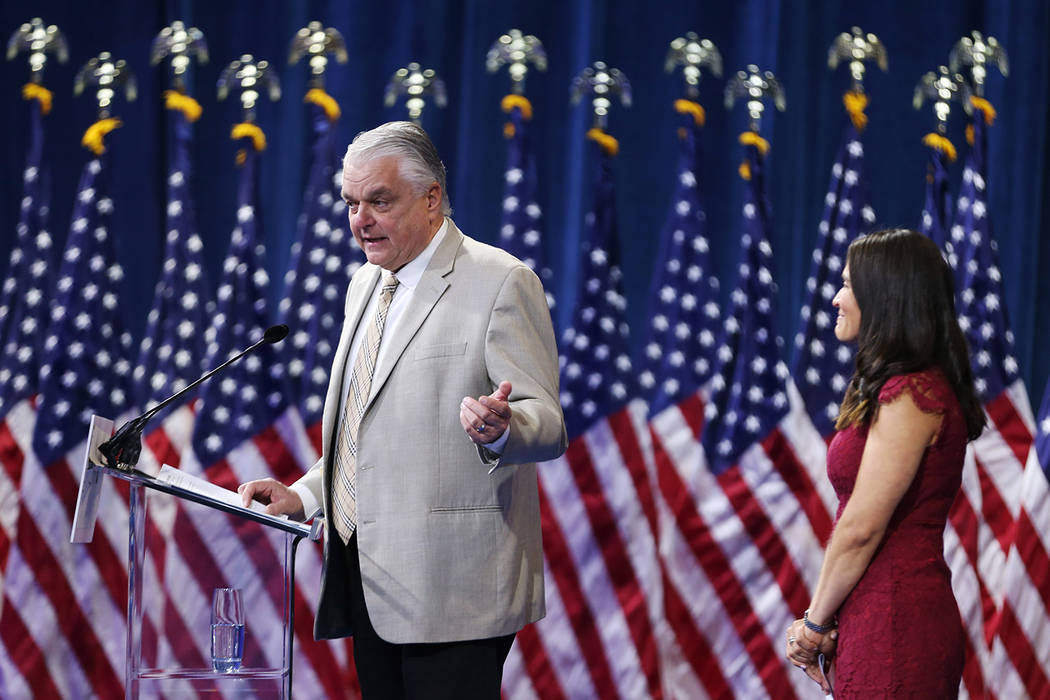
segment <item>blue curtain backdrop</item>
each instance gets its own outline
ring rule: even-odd
[[[1050,313],[1050,192],[1048,136],[1050,5],[1042,0],[952,0],[677,2],[598,0],[380,2],[255,0],[87,3],[39,0],[31,5],[3,3],[0,27],[5,37],[34,15],[61,27],[70,45],[68,64],[48,63],[44,84],[55,93],[45,150],[53,168],[51,230],[60,247],[66,238],[77,176],[86,156],[78,139],[95,118],[94,101],[71,94],[75,72],[104,49],[129,62],[139,82],[139,101],[115,108],[125,125],[108,137],[113,172],[114,228],[126,274],[121,302],[127,327],[140,335],[162,261],[166,122],[161,93],[169,84],[168,69],[149,66],[149,43],[161,28],[177,18],[205,32],[212,61],[194,70],[190,90],[205,110],[195,129],[195,193],[210,278],[215,280],[234,225],[235,151],[229,129],[240,118],[238,100],[216,101],[216,79],[225,65],[245,52],[272,62],[280,75],[284,98],[258,107],[258,122],[269,138],[261,163],[262,221],[275,300],[280,297],[304,181],[309,117],[302,98],[307,88],[307,67],[286,65],[293,32],[314,19],[341,30],[351,59],[328,70],[327,89],[344,110],[339,127],[343,140],[387,120],[405,117],[404,107],[384,108],[382,91],[393,72],[413,60],[438,71],[448,85],[449,107],[427,109],[422,120],[445,158],[457,224],[476,239],[497,241],[505,150],[499,101],[509,88],[506,73],[486,74],[485,51],[500,34],[514,26],[543,40],[550,61],[547,73],[529,72],[527,94],[535,108],[534,129],[545,221],[545,243],[559,298],[557,325],[567,323],[580,264],[577,254],[587,198],[584,134],[591,120],[587,106],[569,104],[570,79],[596,59],[625,72],[635,89],[632,109],[613,108],[609,129],[622,145],[616,164],[619,212],[630,320],[638,343],[657,238],[673,188],[676,146],[674,100],[682,94],[682,77],[662,71],[669,40],[691,30],[714,41],[723,54],[727,75],[751,62],[776,73],[787,93],[787,112],[766,117],[761,132],[773,145],[768,161],[780,329],[787,339],[794,334],[832,160],[846,118],[841,101],[848,76],[826,69],[827,50],[834,37],[854,24],[878,35],[888,50],[890,72],[868,71],[869,126],[864,135],[873,204],[881,224],[915,226],[922,208],[926,152],[920,140],[932,127],[931,109],[912,110],[912,92],[919,76],[945,62],[956,40],[975,29],[997,37],[1010,53],[1010,77],[992,74],[986,96],[999,112],[990,136],[990,209],[999,245],[1008,305],[1023,375],[1036,401],[1050,373]],[[731,114],[721,106],[725,80],[704,76],[701,101],[707,111],[704,184],[713,254],[721,280],[733,279],[743,185],[735,173],[743,151],[735,139],[746,123],[741,104]],[[19,94],[28,74],[25,56],[0,64],[0,157],[5,168],[0,191],[0,260],[7,261],[18,215],[29,111]],[[950,137],[964,154],[963,116],[956,111]],[[952,166],[954,192],[959,181],[961,160]]]

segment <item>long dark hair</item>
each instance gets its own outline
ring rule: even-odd
[[[913,230],[892,229],[875,232],[855,240],[848,249],[847,258],[853,293],[860,312],[855,371],[844,397],[836,427],[840,429],[873,420],[878,410],[878,396],[885,382],[893,376],[935,367],[940,368],[950,383],[966,421],[968,436],[971,440],[979,436],[985,424],[985,415],[976,394],[967,344],[956,317],[953,273],[937,247],[930,239]]]

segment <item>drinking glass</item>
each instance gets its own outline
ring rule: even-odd
[[[235,588],[216,588],[214,592],[211,622],[212,644],[212,665],[216,672],[233,673],[241,668],[243,654],[245,621],[240,589]]]

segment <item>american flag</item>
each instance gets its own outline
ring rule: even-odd
[[[1045,583],[1050,570],[1050,491],[1050,382],[1042,398],[1033,448],[1030,452],[1023,476],[1021,509],[1018,515],[1004,574],[1004,603],[998,630],[999,638],[995,650],[995,672],[1012,682],[1000,688],[999,697],[1021,697],[1044,698],[1050,696],[1050,603],[1050,592]],[[1008,665],[1016,668],[1016,675],[1008,670]]]
[[[947,163],[954,161],[954,153],[944,150],[951,145],[946,139],[938,134],[929,134],[924,141],[929,147],[929,159],[927,169],[924,204],[919,227],[920,232],[932,239],[941,249],[947,252],[951,249],[946,247],[948,223],[950,221],[951,209],[950,195],[948,185]]]
[[[203,244],[198,233],[191,187],[193,170],[190,155],[192,139],[192,121],[182,110],[170,109],[169,171],[167,175],[167,195],[164,260],[160,277],[155,288],[153,307],[148,315],[144,336],[140,344],[138,363],[133,375],[137,402],[140,407],[152,407],[183,388],[202,375],[205,347],[201,331],[215,310],[204,266]],[[158,424],[172,408],[153,417]],[[167,462],[177,467],[177,462]]]
[[[30,128],[25,168],[23,172],[23,198],[10,265],[0,293],[0,415],[0,575],[6,572],[9,551],[14,544],[17,524],[21,510],[21,483],[27,453],[32,453],[27,439],[33,432],[36,416],[34,399],[39,387],[39,366],[43,353],[43,341],[49,318],[48,297],[55,256],[55,245],[48,228],[50,189],[48,168],[42,156],[45,132],[43,106],[38,100],[30,103]],[[28,663],[27,655],[17,652],[28,637],[17,611],[24,603],[5,587],[0,602],[0,680],[19,677],[18,665]]]
[[[295,406],[290,406],[282,359],[276,347],[266,344],[202,386],[192,438],[193,452],[183,453],[180,468],[232,490],[245,481],[269,476],[288,484],[303,473],[316,456]],[[189,607],[205,614],[194,627],[205,626],[213,587],[228,585],[241,587],[246,606],[260,622],[246,627],[245,666],[274,668],[282,665],[283,642],[280,623],[284,611],[279,582],[285,537],[246,522],[186,508],[184,517],[176,518],[176,533],[192,546],[193,557],[188,563],[189,582],[181,587]],[[264,255],[258,231],[258,203],[255,170],[259,156],[250,140],[245,141],[238,177],[237,219],[217,292],[217,305],[212,324],[206,333],[206,366],[212,368],[261,337],[267,324],[266,298],[269,281],[262,263]],[[341,658],[327,645],[315,645],[312,638],[312,607],[307,601],[317,599],[321,567],[316,548],[304,547],[297,560],[295,648],[296,654],[295,677],[297,686],[323,689],[330,695],[339,695],[340,669],[345,668],[345,653]],[[195,637],[198,655],[208,658],[207,638]]]
[[[990,423],[984,432],[968,449],[961,493],[953,505],[946,542],[946,555],[953,572],[953,585],[971,645],[962,685],[972,698],[989,691],[1001,697],[1039,696],[1047,691],[1045,666],[1040,673],[1025,672],[1036,657],[1046,658],[1047,649],[1037,650],[1031,640],[1040,638],[1039,630],[1050,622],[1046,614],[1025,616],[1003,592],[1008,585],[1024,597],[1038,592],[1043,573],[1038,569],[1021,572],[1012,567],[1013,580],[1008,580],[1007,558],[1013,548],[1024,562],[1028,554],[1041,550],[1044,561],[1047,554],[1038,534],[1027,530],[1022,512],[1022,486],[1035,428],[1031,408],[1014,353],[1014,341],[1003,300],[1001,273],[988,208],[985,110],[978,103],[973,115],[973,145],[966,159],[950,237],[955,263],[958,319],[969,344],[976,387]]]
[[[822,218],[819,225],[819,241],[812,254],[810,274],[806,283],[807,297],[801,311],[801,323],[795,338],[795,353],[792,373],[811,419],[820,434],[829,442],[834,432],[840,403],[854,368],[852,347],[837,340],[834,333],[836,311],[831,302],[839,287],[849,245],[856,237],[874,224],[875,214],[868,202],[868,189],[864,171],[864,149],[859,132],[854,124],[848,123],[833,166]]]
[[[661,550],[676,591],[689,592],[677,603],[695,632],[676,674],[676,697],[789,697],[812,692],[811,682],[781,658],[782,632],[805,606],[820,568],[821,545],[830,530],[830,514],[804,462],[822,457],[823,442],[808,420],[781,356],[784,345],[773,324],[775,288],[763,176],[765,142],[752,132],[741,140],[749,144],[743,173],[747,180],[743,219],[741,263],[715,358],[717,365],[708,392],[680,401],[678,410],[659,413],[652,420],[661,496],[674,520],[674,531],[661,530]]]
[[[712,275],[701,188],[702,145],[700,141],[703,111],[697,103],[679,101],[679,156],[675,173],[676,187],[662,233],[650,296],[648,337],[642,348],[640,382],[649,399],[649,424],[656,486],[660,561],[662,572],[664,616],[671,630],[672,641],[664,646],[665,687],[669,698],[715,697],[729,692],[702,623],[687,602],[694,599],[695,592],[703,589],[704,572],[690,544],[699,515],[686,481],[698,463],[699,435],[703,414],[701,391],[714,372],[720,325],[717,279]],[[698,552],[705,546],[696,541]]]
[[[205,271],[203,247],[197,229],[191,188],[193,169],[190,154],[193,111],[178,107],[191,98],[182,95],[180,100],[168,100],[170,130],[164,260],[133,377],[139,409],[152,407],[191,383],[202,373],[205,347],[200,329],[206,328],[215,308]],[[200,597],[185,595],[185,587],[198,563],[195,554],[208,540],[185,527],[189,519],[177,499],[150,496],[148,500],[144,582],[143,662],[146,667],[169,668],[179,667],[206,668],[209,664],[208,650],[192,643],[194,627],[201,627]],[[195,416],[191,406],[182,401],[156,415],[143,437],[143,450],[138,468],[153,474],[164,464],[180,467],[183,453],[189,451]],[[168,689],[181,694],[193,693],[187,684]]]
[[[341,154],[337,151],[335,123],[319,104],[313,106],[313,140],[310,169],[295,241],[292,246],[290,267],[285,277],[286,293],[279,306],[280,322],[290,326],[290,337],[283,344],[292,403],[296,404],[310,434],[315,450],[320,452],[322,410],[334,354],[340,335],[346,291],[351,276],[365,261],[364,255],[349,230],[345,204],[341,197]]]
[[[552,310],[556,302],[551,289],[551,269],[546,265],[542,241],[542,210],[537,200],[538,187],[534,152],[531,143],[531,128],[532,106],[523,96],[510,95],[503,99],[503,109],[510,115],[503,131],[508,140],[506,169],[504,175],[504,190],[499,242],[503,248],[522,261],[539,276],[546,291],[548,305]]]
[[[314,454],[320,455],[322,409],[334,353],[341,331],[346,290],[351,277],[365,260],[364,256],[349,230],[345,204],[341,197],[341,153],[337,152],[336,119],[325,112],[321,104],[313,102],[313,136],[309,174],[289,269],[285,276],[286,290],[279,307],[280,321],[290,326],[290,336],[281,346],[288,372],[289,402],[297,407],[309,435]],[[327,697],[358,697],[359,690],[352,658],[352,641],[317,642],[310,639],[319,590],[321,552],[318,546],[303,544],[298,551],[299,571],[309,570],[310,581],[302,574],[296,579],[300,592],[296,618],[303,617],[302,632],[296,642],[296,676],[300,665],[310,665],[322,680]]]
[[[13,540],[18,515],[23,453],[14,436],[32,434],[35,411],[31,399],[38,391],[39,364],[43,353],[43,339],[49,317],[47,301],[55,255],[55,245],[48,228],[50,189],[49,171],[42,156],[44,141],[44,107],[40,101],[32,99],[29,109],[30,130],[23,179],[23,194],[15,242],[10,257],[10,264],[0,292],[0,437],[0,587],[9,549]]]
[[[697,391],[714,371],[714,352],[719,332],[718,280],[711,272],[710,253],[700,182],[702,161],[701,122],[693,115],[701,112],[679,110],[679,152],[672,204],[660,236],[659,249],[649,297],[649,326],[640,361],[640,383],[649,400],[650,413],[654,415]]]
[[[106,156],[97,153],[86,163],[79,184],[66,248],[52,289],[50,321],[43,346],[37,419],[31,436],[14,434],[22,459],[21,505],[15,538],[7,563],[4,593],[7,600],[0,621],[5,647],[0,659],[5,691],[12,697],[116,697],[122,694],[125,619],[127,599],[126,545],[126,489],[119,490],[111,483],[104,483],[101,503],[107,517],[100,518],[93,543],[85,546],[69,544],[69,534],[90,415],[119,416],[129,407],[130,339],[120,326],[117,291],[124,273],[115,261],[114,244],[108,229],[114,204],[107,194]]]
[[[236,219],[218,288],[216,314],[205,334],[206,348],[205,366],[213,368],[261,338],[269,320],[266,307],[269,279],[264,264],[264,249],[257,231],[258,205],[256,167],[258,155],[250,142],[242,149],[243,161],[239,165]],[[263,345],[202,388],[199,412],[194,432],[194,449],[202,466],[209,469],[225,457],[228,450],[249,440],[268,427],[286,407],[287,393],[280,355],[272,345]]]
[[[561,357],[561,396],[570,442],[565,456],[540,465],[540,498],[544,540],[547,617],[519,632],[505,668],[504,693],[509,698],[558,698],[663,697],[660,640],[667,638],[662,613],[662,587],[654,534],[656,520],[650,476],[644,455],[648,448],[644,420],[644,405],[637,397],[629,347],[615,226],[615,194],[610,151],[611,137],[595,130],[588,134],[604,143],[596,146],[593,203],[586,219],[586,236],[582,251],[582,283],[571,327],[563,333]]]

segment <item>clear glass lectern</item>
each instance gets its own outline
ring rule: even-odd
[[[301,539],[317,539],[317,527],[259,513],[137,471],[126,472],[104,466],[96,447],[112,435],[113,422],[95,416],[92,421],[71,538],[73,542],[91,542],[97,513],[101,480],[107,476],[129,483],[128,588],[125,689],[127,698],[177,697],[215,692],[225,697],[291,698],[295,625],[295,552]],[[243,667],[232,673],[212,669],[210,620],[212,591],[220,587],[236,587],[244,591],[246,615]]]

